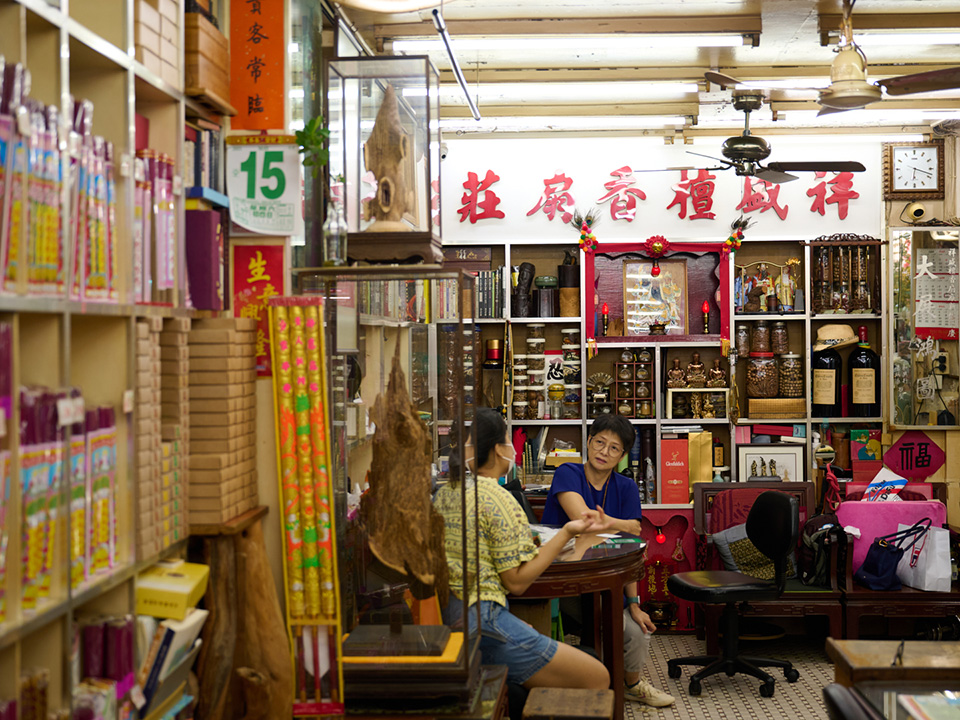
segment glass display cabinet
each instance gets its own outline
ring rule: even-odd
[[[463,317],[473,293],[473,278],[464,273],[436,268],[394,269],[365,267],[308,269],[297,272],[301,294],[321,297],[327,355],[332,436],[330,473],[334,489],[338,578],[341,606],[344,695],[348,712],[389,702],[392,709],[403,703],[421,708],[445,705],[469,709],[478,697],[481,677],[477,603],[465,614],[470,622],[444,623],[447,602],[479,592],[476,486],[465,479],[457,448],[468,430],[465,415],[465,357],[472,356],[472,326]],[[453,491],[459,511],[458,518],[442,517],[433,501],[434,493]]]
[[[427,56],[338,58],[328,65],[329,132],[331,195],[334,202],[343,202],[348,229],[348,253],[351,258],[381,261],[415,257],[438,262],[442,259],[440,226],[440,191],[439,75]]]
[[[926,227],[890,230],[891,273],[890,285],[892,318],[890,325],[892,357],[891,425],[897,428],[939,426],[954,427],[958,426],[958,398],[960,394],[960,370],[958,366],[958,331],[960,327],[960,280],[958,269],[960,229]]]

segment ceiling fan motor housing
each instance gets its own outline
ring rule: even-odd
[[[765,159],[771,154],[771,149],[768,143],[762,137],[751,135],[740,135],[725,139],[721,149],[722,155],[733,162],[746,161],[758,162]]]
[[[839,50],[832,64],[830,87],[821,93],[819,101],[821,105],[839,109],[861,108],[870,103],[881,99],[882,93],[881,88],[866,80],[866,71],[863,58],[854,45],[849,45]]]

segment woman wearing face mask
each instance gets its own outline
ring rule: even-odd
[[[568,540],[590,529],[593,521],[581,519],[568,521],[553,538],[538,549],[522,510],[508,491],[499,485],[497,480],[512,468],[514,453],[503,418],[493,409],[479,408],[472,423],[470,439],[464,448],[464,460],[476,475],[479,528],[479,580],[482,663],[507,665],[509,681],[528,687],[566,687],[605,689],[609,687],[609,673],[602,663],[572,646],[560,643],[540,633],[510,613],[506,594],[522,594],[554,560]],[[445,520],[447,561],[450,569],[450,603],[444,611],[445,622],[455,626],[463,616],[463,554],[461,524],[461,489],[455,480],[438,491],[434,503]],[[472,503],[475,494],[468,488],[467,501]],[[471,607],[479,598],[470,597],[468,602]]]

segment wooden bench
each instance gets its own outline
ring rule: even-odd
[[[706,545],[706,551],[703,555],[703,569],[721,568],[722,563],[710,540],[712,534],[744,522],[755,495],[766,490],[776,490],[797,496],[800,507],[800,526],[815,513],[815,488],[813,482],[779,482],[752,481],[729,483],[698,483],[694,485],[694,529]],[[793,617],[800,618],[812,615],[827,616],[830,637],[844,638],[842,591],[837,579],[837,552],[831,551],[831,587],[806,586],[796,578],[787,580],[786,590],[778,599],[762,602],[751,602],[741,615],[749,617]],[[703,634],[707,644],[707,655],[719,652],[719,622],[723,608],[719,606],[705,606]],[[727,496],[718,503],[718,496],[725,491],[745,494],[744,503],[727,502],[732,496]],[[720,504],[728,517],[720,518]]]
[[[559,688],[545,688],[541,687],[530,690],[522,715],[523,720],[612,720],[614,716],[614,690],[598,690]]]

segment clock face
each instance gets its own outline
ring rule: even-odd
[[[912,190],[923,191],[938,190],[939,181],[937,148],[931,147],[916,147],[905,146],[893,148],[892,163],[892,186],[894,190],[908,191]]]

